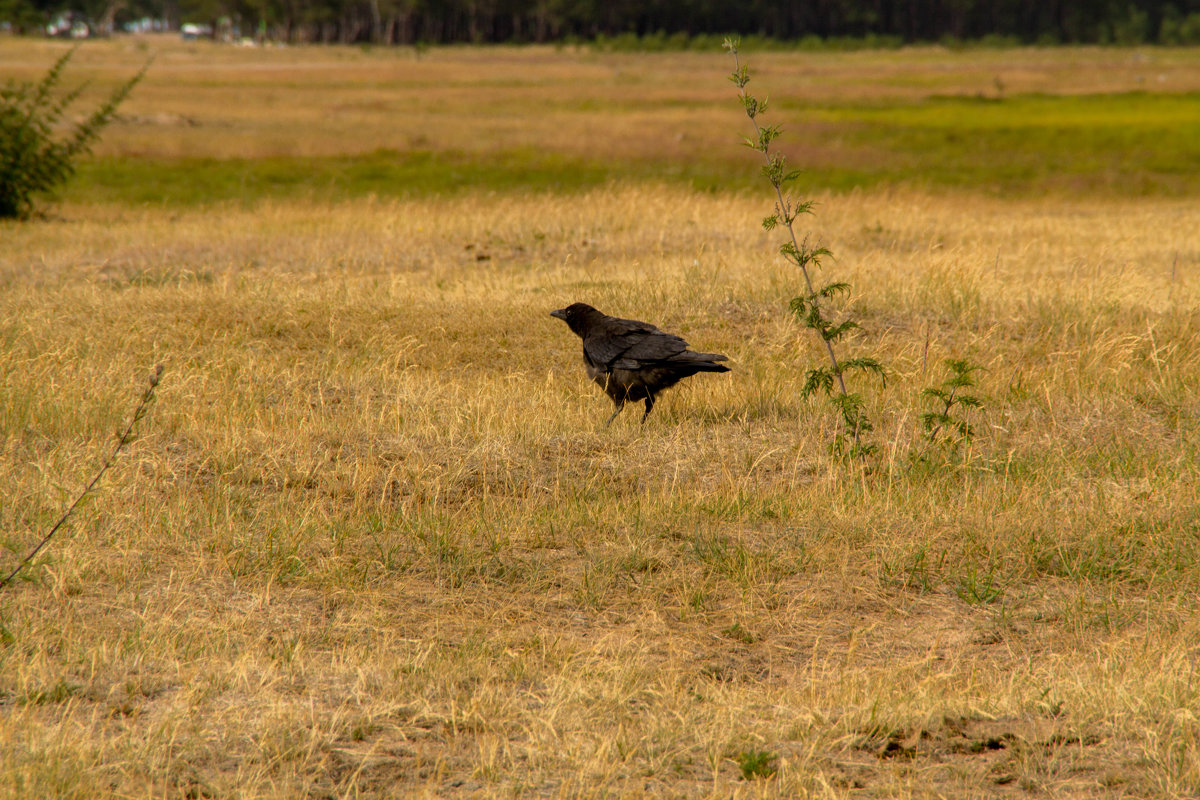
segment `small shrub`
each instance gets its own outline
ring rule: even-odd
[[[927,441],[932,445],[943,430],[952,430],[959,436],[955,441],[969,440],[974,435],[974,428],[964,419],[956,418],[955,414],[969,408],[978,408],[982,406],[982,399],[962,391],[976,385],[971,374],[981,368],[964,359],[949,359],[945,362],[951,374],[940,387],[928,387],[922,392],[923,397],[931,398],[938,404],[934,410],[921,414]]]
[[[777,769],[775,765],[776,757],[773,753],[755,748],[740,752],[734,757],[741,771],[742,779],[748,781],[760,778],[769,778],[776,774]]]
[[[75,52],[74,48],[64,54],[37,84],[9,80],[0,91],[0,218],[28,219],[34,212],[34,195],[54,190],[74,175],[76,157],[87,152],[102,130],[113,118],[118,107],[144,75],[149,63],[127,82],[116,89],[105,102],[61,139],[54,138],[54,128],[69,107],[82,93],[84,85],[53,98],[67,63]]]

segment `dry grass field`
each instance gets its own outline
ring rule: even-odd
[[[999,197],[987,191],[886,188],[822,194],[804,227],[834,251],[823,272],[855,287],[842,309],[862,324],[845,351],[878,357],[889,368],[886,388],[861,381],[879,451],[860,465],[831,455],[834,414],[799,391],[821,348],[785,311],[798,283],[760,226],[768,192],[696,191],[674,182],[619,180],[579,192],[480,190],[407,198],[275,198],[197,205],[64,202],[30,224],[0,223],[0,568],[9,569],[41,538],[110,452],[155,364],[166,365],[155,406],[97,491],[23,576],[0,592],[0,798],[683,797],[1193,797],[1200,788],[1200,517],[1197,423],[1200,412],[1200,207],[1194,195]],[[304,114],[285,100],[301,89],[337,96],[342,66],[386,57],[352,50],[222,51],[168,44],[128,114],[216,118],[247,74],[274,90],[279,118],[256,102],[230,139],[203,125],[125,122],[108,132],[101,155],[332,155],[398,147],[423,130],[381,86],[371,120]],[[698,349],[729,354],[732,373],[696,376],[665,395],[644,427],[631,409],[603,428],[612,405],[584,378],[577,339],[547,312],[577,299],[681,333]],[[537,75],[613,68],[601,55],[532,50],[444,50],[395,68],[475,96],[504,61]],[[810,56],[843,83],[812,89],[882,97],[934,78],[968,81],[933,53]],[[951,356],[981,364],[974,438],[953,450],[923,444],[920,390],[943,380]],[[572,134],[534,112],[485,106],[460,130],[438,109],[424,135],[487,149],[505,134],[552,148]],[[745,122],[717,59],[710,70],[645,80],[659,100],[722,94],[728,110],[702,126],[706,144],[755,167],[733,144]],[[598,95],[594,120],[632,131],[673,159],[680,140]],[[116,77],[141,55],[121,40],[79,52],[79,65]],[[1129,51],[1046,51],[1043,55],[1085,92],[1097,75],[1061,65]],[[614,56],[628,73],[708,61],[688,55]],[[18,74],[15,55],[50,46],[0,40],[3,74]],[[990,79],[995,53],[951,54]],[[795,55],[760,58],[768,85]],[[863,77],[884,62],[908,80]]]
[[[95,81],[95,93],[126,78],[153,55],[152,71],[123,108],[124,122],[111,129],[96,153],[145,157],[218,157],[323,156],[419,148],[487,153],[522,148],[605,157],[743,159],[730,126],[730,63],[725,53],[607,53],[546,47],[413,50],[335,48],[315,54],[312,48],[243,49],[202,42],[181,43],[167,37],[141,37],[81,48],[73,64]],[[1156,47],[1144,52],[1119,48],[1027,49],[958,52],[931,48],[897,52],[748,54],[755,76],[754,87],[786,109],[862,102],[866,107],[938,97],[1046,95],[1074,97],[1150,91],[1168,96],[1200,91],[1200,51]],[[67,47],[61,42],[0,39],[0,75],[34,79]],[[819,133],[828,120],[808,114],[792,121],[792,142],[780,141],[804,158],[806,124]],[[839,141],[806,143],[847,158]]]
[[[471,184],[494,188],[529,184],[531,173],[558,190],[601,183],[607,174],[632,180],[691,178],[703,186],[762,189],[738,141],[744,132],[727,75],[733,66],[724,53],[613,53],[551,48],[348,49],[281,48],[258,50],[151,37],[90,44],[78,52],[67,74],[68,85],[81,75],[94,81],[85,97],[92,98],[129,77],[153,54],[154,64],[96,150],[106,168],[75,188],[95,202],[213,199],[213,182],[224,192],[263,191],[287,200],[340,198],[360,185],[382,196]],[[773,119],[789,131],[779,144],[820,188],[873,186],[880,182],[1038,195],[1047,187],[1071,192],[1200,194],[1200,48],[1139,50],[1104,48],[948,51],[940,47],[893,52],[746,54],[754,71],[753,91],[770,99]],[[0,77],[36,78],[68,45],[0,38]]]

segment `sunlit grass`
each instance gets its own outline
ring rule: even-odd
[[[887,365],[888,385],[865,393],[879,453],[861,466],[830,454],[835,421],[825,406],[800,399],[805,369],[824,356],[785,310],[798,285],[760,224],[770,202],[738,137],[743,124],[721,54],[627,54],[551,48],[407,51],[313,48],[250,51],[159,39],[88,43],[77,58],[103,90],[159,47],[159,60],[76,183],[43,219],[0,225],[0,550],[15,564],[96,470],[157,362],[167,366],[153,413],[93,498],[0,603],[0,797],[661,797],[1190,796],[1200,782],[1200,694],[1193,679],[1200,559],[1196,421],[1200,416],[1200,213],[1194,200],[1195,127],[1184,113],[1200,81],[1194,50],[1055,50],[774,53],[755,60],[757,86],[774,99],[817,205],[804,229],[835,252],[824,275],[852,283],[853,348]],[[732,373],[695,377],[665,395],[644,427],[633,416],[602,426],[611,406],[583,374],[578,342],[548,311],[575,300],[663,325],[703,350],[729,354]],[[955,448],[929,447],[922,435],[920,390],[943,382],[949,357],[979,364],[974,437]],[[63,45],[5,39],[0,64],[7,74],[35,74]]]
[[[409,49],[295,48],[252,50],[152,37],[88,43],[74,59],[75,77],[93,79],[95,94],[127,77],[155,52],[154,66],[97,147],[97,160],[84,169],[65,197],[88,202],[188,204],[290,197],[422,196],[470,187],[501,192],[588,187],[610,180],[663,180],[704,190],[754,188],[757,167],[740,143],[739,113],[720,52],[636,54],[552,47],[437,48],[418,54]],[[1200,50],[1092,48],[951,51],[929,47],[884,52],[755,54],[755,91],[769,98],[787,134],[781,142],[792,163],[804,168],[807,187],[840,190],[883,187],[963,188],[1022,195],[1090,193],[1191,195],[1200,191],[1200,131],[1193,111],[1200,85]],[[67,45],[11,39],[0,56],[3,73],[31,79]]]
[[[1198,212],[1189,200],[1000,201],[899,192],[820,196],[813,232],[838,250],[828,268],[852,281],[862,349],[890,366],[888,388],[868,395],[881,451],[865,473],[829,454],[830,413],[798,398],[805,366],[821,355],[783,311],[796,285],[758,225],[760,199],[638,183],[566,194],[280,202],[173,209],[64,206],[60,217],[2,228],[0,529],[11,558],[23,553],[95,467],[156,361],[166,365],[157,408],[95,498],[2,602],[0,792],[7,796],[516,794],[836,797],[860,788],[886,796],[959,795],[1017,784],[1056,794],[1183,795],[1200,777],[1189,721],[1198,699],[1186,666],[1200,638],[1193,595],[1200,576],[1200,514],[1195,501],[1200,343],[1195,322]],[[576,298],[683,333],[695,346],[730,354],[733,373],[698,377],[666,395],[644,428],[631,417],[604,428],[607,400],[584,378],[576,339],[546,312]],[[918,395],[953,354],[981,364],[976,438],[957,455],[922,454]]]

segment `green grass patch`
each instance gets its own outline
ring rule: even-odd
[[[515,152],[484,157],[455,153],[377,151],[368,155],[309,158],[148,160],[125,158],[96,159],[84,165],[69,192],[70,199],[86,202],[117,202],[134,204],[189,205],[294,197],[334,200],[365,196],[420,197],[478,189],[498,191],[533,190],[571,191],[592,188],[612,178],[609,170],[566,157]]]
[[[1021,193],[1080,188],[1112,194],[1188,194],[1200,188],[1200,95],[1131,93],[1075,96],[1026,95],[1010,97],[938,97],[900,104],[809,109],[801,113],[842,129],[849,143],[887,156],[875,178],[876,183],[914,183],[931,187],[950,187]]]
[[[1084,191],[1106,195],[1185,195],[1200,192],[1200,95],[1138,93],[1087,96],[939,97],[914,102],[791,109],[791,130],[782,141],[803,173],[804,191],[903,186],[957,189],[1020,195]],[[738,149],[732,135],[729,150],[704,158],[594,160],[567,153],[523,149],[494,153],[423,150],[404,152],[382,150],[364,155],[309,158],[144,160],[129,158],[98,159],[85,163],[65,195],[74,201],[178,206],[294,197],[335,201],[359,196],[423,197],[471,191],[571,193],[615,181],[682,183],[701,191],[760,190],[762,180],[752,154]],[[817,159],[804,153],[805,133],[793,120],[819,123],[821,144],[833,150]]]

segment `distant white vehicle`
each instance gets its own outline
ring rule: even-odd
[[[211,25],[206,24],[184,23],[180,29],[181,37],[185,40],[194,40],[200,38],[211,38],[213,35],[213,29]]]
[[[74,12],[65,12],[45,27],[46,34],[51,37],[80,39],[89,37],[91,32],[87,23]]]

